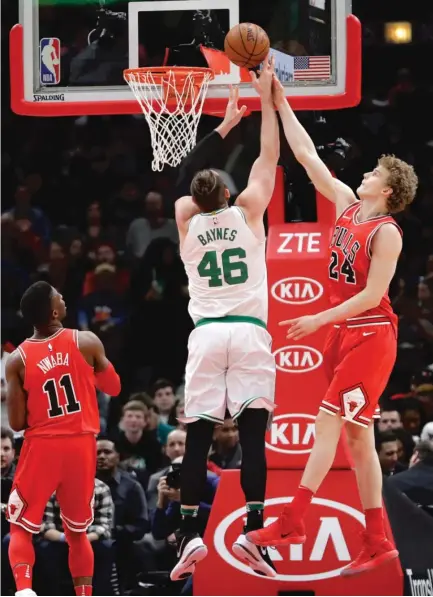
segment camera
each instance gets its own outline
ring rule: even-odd
[[[166,482],[167,486],[173,489],[180,489],[180,479],[181,467],[181,463],[173,463],[171,466],[171,470],[167,473]]]

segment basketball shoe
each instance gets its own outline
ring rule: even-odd
[[[251,531],[246,534],[247,539],[253,543],[260,546],[279,546],[291,544],[302,544],[306,541],[305,526],[302,519],[293,517],[290,506],[286,506],[276,521],[268,526],[258,530]]]
[[[186,533],[182,534],[176,535],[177,543],[178,547],[177,552],[178,562],[171,572],[170,577],[172,581],[183,580],[189,577],[195,570],[195,565],[206,557],[208,550],[200,536],[196,533]]]
[[[387,538],[382,536],[368,535],[364,532],[363,537],[363,546],[358,556],[349,565],[342,569],[341,576],[349,576],[359,574],[377,568],[386,563],[398,557],[399,553],[391,542]]]
[[[247,539],[244,528],[244,531],[238,538],[233,545],[232,548],[233,553],[238,557],[238,559],[245,563],[256,573],[265,577],[274,578],[276,575],[276,571],[273,563],[269,556],[268,551],[266,547],[259,547]]]

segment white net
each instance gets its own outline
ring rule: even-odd
[[[155,69],[138,69],[125,71],[124,76],[140,105],[150,129],[153,153],[152,170],[161,171],[165,164],[176,167],[195,145],[198,125],[201,115],[209,83],[214,75],[210,69],[202,69],[198,71],[190,71],[173,68],[163,72]]]

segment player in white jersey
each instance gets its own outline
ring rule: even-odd
[[[268,305],[265,248],[266,241],[263,216],[273,193],[279,150],[279,128],[272,98],[273,61],[266,60],[259,80],[252,74],[253,84],[260,96],[262,105],[261,144],[260,154],[252,168],[247,187],[238,197],[234,206],[227,205],[230,194],[221,177],[214,170],[202,170],[195,175],[191,185],[191,196],[184,196],[177,201],[175,209],[180,238],[181,255],[188,276],[190,297],[189,312],[196,326],[189,338],[185,394],[185,421],[187,425],[186,449],[181,472],[181,509],[182,519],[178,540],[178,562],[171,574],[172,580],[183,579],[194,572],[195,564],[206,556],[207,549],[199,535],[200,526],[199,507],[205,487],[208,454],[212,440],[214,425],[222,423],[227,408],[238,423],[242,454],[241,483],[246,499],[247,521],[244,531],[262,528],[266,480],[265,435],[269,414],[274,409],[275,364],[271,349],[271,338],[266,329]],[[233,546],[234,553],[260,574],[273,578],[276,573],[266,549],[258,548],[248,541],[243,532]],[[237,106],[238,90],[232,90],[227,113],[239,113]]]

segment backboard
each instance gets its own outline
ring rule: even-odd
[[[11,30],[11,102],[14,112],[25,115],[48,116],[123,114],[140,113],[140,108],[123,78],[123,69],[150,66],[209,66],[217,72],[205,99],[204,113],[219,114],[224,112],[228,95],[228,83],[240,83],[240,100],[250,111],[260,109],[260,101],[250,82],[248,71],[230,64],[222,50],[225,34],[236,23],[248,21],[261,25],[269,35],[272,49],[276,56],[277,72],[285,87],[287,96],[294,109],[311,110],[334,109],[353,106],[360,102],[361,56],[360,22],[351,14],[351,3],[346,0],[109,0],[20,0],[19,23]]]

